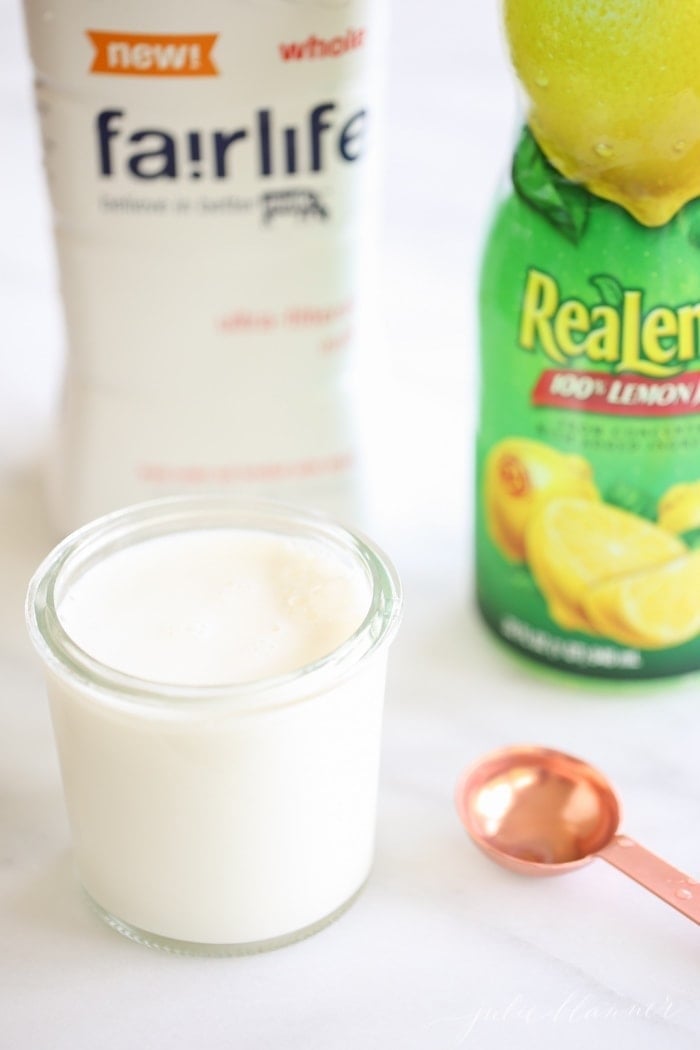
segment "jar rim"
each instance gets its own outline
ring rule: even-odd
[[[271,501],[245,501],[224,495],[166,497],[126,507],[96,519],[70,534],[51,551],[35,572],[29,584],[26,603],[26,618],[30,638],[43,661],[61,680],[87,688],[94,699],[131,710],[137,707],[152,714],[191,713],[193,704],[201,715],[204,705],[244,712],[296,703],[313,696],[350,675],[359,663],[390,642],[399,626],[403,597],[398,574],[388,556],[363,534],[321,514]],[[371,584],[370,606],[361,624],[343,643],[321,658],[292,671],[247,682],[225,682],[203,685],[174,683],[146,679],[112,668],[81,648],[65,629],[57,613],[57,591],[106,556],[146,540],[179,532],[205,531],[214,528],[252,530],[319,541],[351,557],[363,568]]]

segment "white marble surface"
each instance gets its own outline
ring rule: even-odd
[[[384,740],[376,866],[365,893],[343,919],[314,938],[275,953],[243,959],[191,960],[150,953],[109,931],[86,909],[72,873],[66,823],[41,678],[23,631],[22,604],[27,578],[48,547],[38,464],[57,387],[57,307],[48,244],[48,221],[17,0],[0,0],[0,313],[0,741],[0,1046],[15,1050],[150,1050],[282,1048],[293,1050],[439,1050],[547,1046],[689,1050],[700,1045],[700,934],[695,926],[600,862],[566,878],[530,882],[495,868],[468,843],[452,808],[452,790],[461,768],[483,751],[514,741],[541,742],[585,755],[612,776],[626,802],[625,831],[687,871],[700,873],[697,681],[629,691],[585,688],[512,661],[481,629],[471,605],[468,486],[474,356],[472,293],[479,244],[493,186],[503,168],[513,123],[513,89],[505,68],[492,6],[445,0],[428,8],[412,0],[395,1],[389,73],[386,192],[382,237],[387,344],[383,406],[391,413],[391,426],[374,403],[375,469],[384,496],[376,533],[398,563],[406,589],[406,618],[393,652]]]

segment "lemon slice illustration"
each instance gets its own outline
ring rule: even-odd
[[[594,194],[624,206],[642,224],[653,226],[665,224],[686,202],[700,195],[700,70],[695,43],[700,44],[700,0],[685,0],[673,4],[634,0],[505,0],[505,23],[514,64],[531,102],[528,122],[542,149],[557,169],[570,179],[584,183]]]
[[[546,601],[552,618],[562,626],[567,627],[565,620],[577,624],[579,629],[598,630],[588,615],[583,599],[590,588],[614,577],[661,565],[681,556],[687,549],[681,540],[657,526],[626,511],[598,502],[575,498],[558,498],[550,501],[532,518],[526,533],[527,556],[532,573]]]
[[[514,562],[525,561],[525,532],[532,515],[551,498],[567,495],[590,499],[600,499],[593,480],[591,467],[586,460],[577,455],[564,454],[543,443],[531,439],[511,437],[500,442],[492,448],[487,460],[484,488],[487,521],[490,535],[503,554]]]
[[[658,519],[659,525],[671,532],[678,534],[690,531],[700,527],[700,481],[676,484],[668,489],[659,502],[658,511]]]
[[[700,632],[700,551],[695,551],[659,567],[643,570],[628,576],[615,579],[591,589],[583,600],[585,610],[591,621],[601,632],[614,640],[651,649],[672,647],[688,641]]]

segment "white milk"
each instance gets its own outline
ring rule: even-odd
[[[58,607],[59,620],[74,641],[102,663],[138,678],[177,684],[210,685],[253,681],[295,671],[328,655],[351,636],[367,615],[371,598],[370,582],[361,568],[315,541],[244,530],[201,530],[158,537],[120,551],[91,567],[64,595]]]
[[[232,491],[317,506],[353,519],[361,509],[352,373],[363,315],[360,277],[368,273],[368,196],[385,0],[207,0],[177,5],[161,0],[24,0],[34,66],[67,329],[67,363],[52,479],[52,505],[56,526],[62,533],[115,507],[173,492]]]
[[[141,940],[190,942],[182,950],[249,950],[285,942],[319,927],[347,904],[364,883],[372,862],[386,648],[398,615],[398,587],[369,547],[342,545],[332,536],[280,532],[277,525],[188,528],[157,535],[147,528],[126,547],[109,542],[96,555],[95,526],[64,542],[35,577],[29,601],[30,630],[46,664],[48,688],[79,875],[88,893],[116,927]],[[46,624],[54,594],[45,581],[53,580],[58,623]]]

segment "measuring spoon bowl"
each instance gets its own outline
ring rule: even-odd
[[[528,745],[505,748],[487,755],[461,775],[455,797],[458,815],[473,841],[490,858],[506,868],[527,875],[556,875],[577,869],[597,857],[607,861],[692,920],[700,925],[700,887],[697,881],[679,871],[631,839],[617,833],[621,817],[621,805],[615,789],[599,771],[582,760],[558,750]]]

